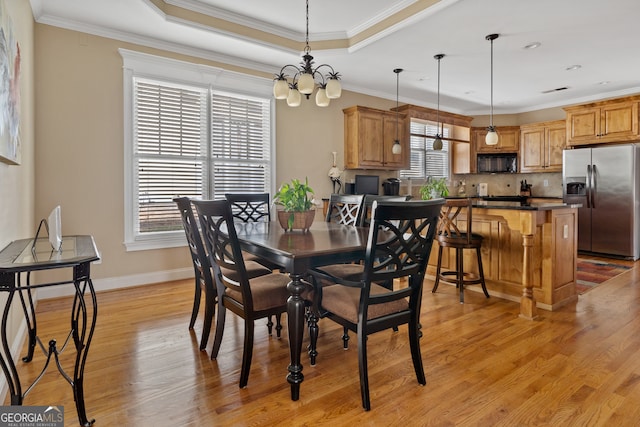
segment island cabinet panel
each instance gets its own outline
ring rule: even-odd
[[[473,217],[473,232],[483,236],[483,245],[481,250],[483,267],[486,283],[491,295],[519,302],[523,294],[523,280],[526,274],[530,274],[533,293],[539,309],[554,310],[577,298],[575,283],[576,278],[577,246],[576,226],[577,222],[577,208],[566,208],[536,211],[482,208],[474,208]],[[478,270],[474,251],[465,251],[464,269],[477,274]],[[429,263],[428,274],[435,274],[438,247],[436,243]],[[530,245],[528,253],[530,257],[530,272],[525,272],[525,242]],[[447,267],[455,265],[455,256],[453,250],[447,256]],[[466,219],[462,214],[457,224],[464,229]],[[472,285],[467,289],[481,292],[481,287]]]
[[[564,108],[567,113],[566,131],[567,145],[575,146],[613,142],[624,142],[640,140],[639,117],[638,105],[640,98],[636,96],[621,99],[605,101]]]

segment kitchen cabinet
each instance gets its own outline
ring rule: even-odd
[[[451,169],[452,174],[463,174],[474,173],[476,169],[475,162],[471,162],[471,156],[470,143],[454,141],[450,143]]]
[[[546,122],[524,125],[520,126],[520,172],[562,172],[562,152],[566,145],[566,123],[563,119],[558,121]]]
[[[343,110],[344,116],[344,128],[345,168],[350,169],[365,169],[396,170],[409,168],[410,148],[408,141],[406,128],[407,124],[404,114],[391,111],[380,110],[361,106],[354,106]],[[402,148],[401,154],[392,154],[392,148],[397,135]]]
[[[477,153],[494,153],[507,152],[509,153],[518,152],[520,139],[519,134],[520,130],[520,126],[502,126],[496,128],[499,138],[497,145],[490,146],[485,143],[485,139],[487,132],[486,127],[475,127],[471,129],[471,141],[474,146]]]
[[[567,113],[566,125],[567,145],[575,146],[613,142],[623,142],[640,140],[640,136],[638,124],[638,104],[640,97],[635,96],[615,100],[611,100],[564,108]]]

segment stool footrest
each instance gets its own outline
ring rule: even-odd
[[[482,284],[482,279],[480,276],[473,273],[463,272],[463,285]],[[458,285],[457,280],[457,275],[458,275],[457,271],[444,271],[446,272],[441,272],[439,276],[440,280],[449,283],[453,284]]]

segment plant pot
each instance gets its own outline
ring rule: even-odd
[[[297,212],[277,211],[278,220],[280,224],[285,231],[290,231],[300,229],[304,231],[308,231],[313,222],[315,215],[315,209],[302,212]],[[293,221],[290,227],[289,219],[293,215]]]

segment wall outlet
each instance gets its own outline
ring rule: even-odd
[[[547,179],[546,178],[543,182],[543,186],[546,187],[548,187],[549,183]]]

